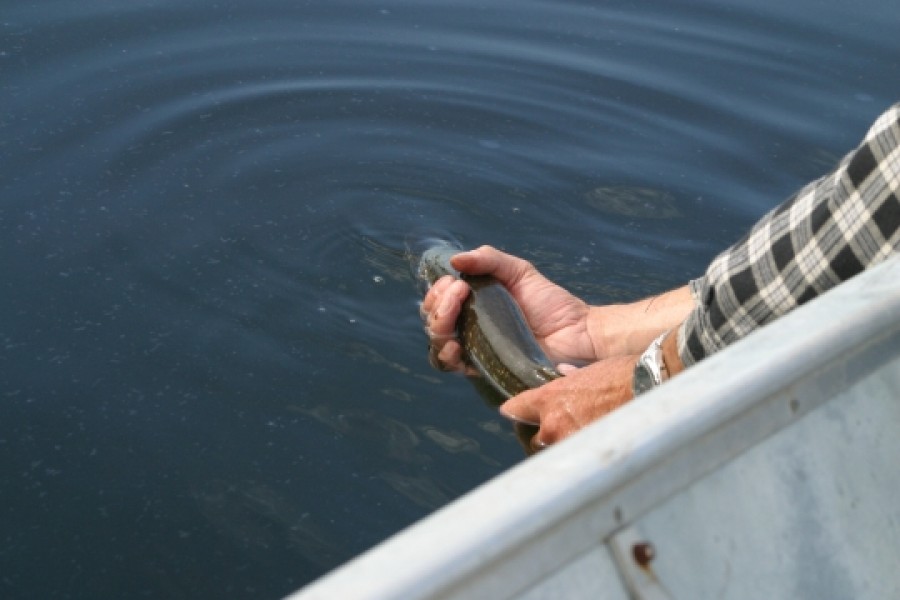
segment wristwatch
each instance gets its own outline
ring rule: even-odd
[[[635,365],[632,384],[632,389],[634,397],[659,385],[669,377],[662,355],[662,343],[669,332],[667,331],[655,339],[640,357]]]

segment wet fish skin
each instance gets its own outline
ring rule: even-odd
[[[429,248],[421,255],[417,275],[429,286],[446,274],[464,280],[469,284],[471,291],[461,310],[457,323],[457,333],[466,359],[493,388],[506,399],[529,389],[533,389],[562,376],[540,347],[526,321],[520,308],[507,289],[493,276],[474,276],[461,274],[450,265],[450,258],[462,250],[452,245],[441,242]]]

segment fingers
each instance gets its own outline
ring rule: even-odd
[[[433,368],[442,371],[461,371],[465,370],[465,365],[463,361],[463,355],[461,345],[455,340],[448,340],[440,346],[432,342],[429,346],[429,362]]]
[[[462,305],[469,293],[469,287],[465,282],[446,277],[438,280],[426,296],[421,308],[429,336],[433,340],[443,336],[450,336],[455,334],[456,322]]]
[[[565,376],[534,389],[526,391],[508,400],[500,408],[500,413],[516,422],[537,424],[539,429],[531,441],[531,446],[537,450],[543,445],[554,444],[594,421],[601,418],[632,399],[631,384],[636,357],[625,356],[598,362],[570,372]]]
[[[513,431],[519,443],[527,455],[532,455],[546,447],[543,443],[537,441],[537,437],[538,427],[515,422],[513,424]]]
[[[532,451],[537,452],[564,439],[579,429],[579,425],[575,423],[565,411],[549,405],[546,410],[537,417],[538,422],[525,422],[522,417],[514,417],[504,411],[505,405],[500,409],[507,417],[513,419],[516,424],[521,423],[533,427],[536,431],[530,440],[529,444]]]
[[[518,407],[514,407],[515,414],[506,409],[506,403],[501,408],[501,413],[512,420],[517,424],[529,425],[538,429],[529,442],[532,450],[538,451],[565,438],[579,428],[572,422],[563,411],[558,410],[554,407],[548,407],[542,414],[534,415]]]
[[[424,321],[433,312],[437,304],[443,296],[447,288],[454,282],[454,278],[450,276],[444,276],[436,281],[428,290],[424,298],[420,307],[420,313]]]
[[[571,431],[563,434],[554,416],[549,412],[537,418],[543,419],[540,423],[524,421],[524,417],[529,415],[528,410],[523,411],[516,401],[512,406],[507,407],[515,398],[501,406],[500,413],[513,421],[513,428],[520,443],[527,454],[531,455],[545,449],[550,445],[568,436]]]
[[[533,436],[529,442],[529,446],[532,454],[539,452],[547,448],[550,445],[539,438],[539,433]]]
[[[462,347],[456,338],[456,322],[462,305],[469,293],[469,286],[464,282],[448,276],[440,279],[430,288],[423,300],[420,310],[429,340],[429,362],[434,368],[444,371],[459,371],[465,369]]]
[[[540,426],[541,422],[541,415],[544,403],[540,399],[540,395],[533,390],[529,390],[521,393],[506,401],[499,409],[500,413],[505,417],[517,423],[536,426]]]
[[[491,274],[508,287],[519,281],[528,273],[535,270],[531,263],[521,258],[505,253],[490,246],[485,245],[473,250],[457,254],[451,260],[451,265],[461,272],[473,275],[480,275]]]

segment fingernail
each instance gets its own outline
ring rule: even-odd
[[[455,266],[454,264],[459,258],[466,259],[472,255],[472,251],[466,251],[455,254],[450,260],[451,266]]]
[[[573,372],[579,369],[574,365],[566,363],[561,363],[557,365],[557,369],[560,374],[565,375],[571,374]]]
[[[514,422],[520,423],[526,425],[535,426],[539,426],[539,423],[530,420],[524,419],[512,413],[507,410],[501,405],[498,410],[501,415],[506,418]]]

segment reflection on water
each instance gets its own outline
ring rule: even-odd
[[[288,409],[313,418],[320,423],[345,436],[352,437],[355,443],[370,447],[379,456],[383,456],[406,463],[420,463],[429,461],[429,456],[416,450],[420,442],[414,431],[407,425],[373,410],[353,410],[336,413],[333,408],[326,405],[320,405],[309,409],[295,406],[288,406]]]
[[[661,219],[669,219],[682,216],[676,207],[674,196],[663,190],[648,188],[612,186],[600,186],[584,194],[588,205],[607,214],[638,218]]]
[[[435,509],[445,504],[451,498],[436,482],[424,477],[406,476],[396,473],[386,473],[378,474],[395,491],[416,504],[428,509]]]
[[[478,453],[479,449],[478,443],[472,439],[457,432],[444,432],[432,427],[422,427],[424,434],[436,444],[444,450],[451,453],[466,452]]]
[[[384,355],[391,349],[386,349],[384,352],[361,342],[349,342],[342,345],[342,350],[349,359],[363,360],[375,365],[396,371],[403,374],[411,374],[411,368],[393,360]]]
[[[274,546],[285,546],[296,550],[309,561],[323,567],[331,564],[338,553],[334,534],[325,530],[309,512],[304,512],[295,501],[281,495],[265,484],[245,481],[231,482],[220,480],[210,480],[194,486],[190,494],[203,516],[221,535],[231,538],[240,545],[268,549]]]
[[[426,437],[428,438],[443,450],[451,454],[468,453],[479,457],[481,460],[490,465],[499,466],[500,463],[481,452],[481,448],[479,442],[472,438],[456,431],[444,431],[432,426],[423,426],[421,429]]]

